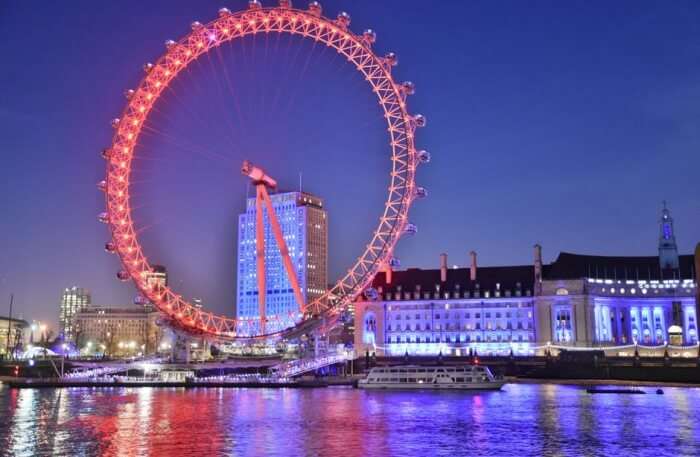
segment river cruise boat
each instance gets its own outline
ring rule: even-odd
[[[433,389],[456,390],[499,390],[506,381],[496,378],[487,367],[478,365],[453,367],[445,366],[410,366],[378,367],[372,368],[366,378],[358,382],[358,387],[365,389]]]

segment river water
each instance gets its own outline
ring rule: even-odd
[[[18,390],[0,387],[0,451],[3,455],[34,456],[153,455],[157,456],[216,455],[255,456],[261,455],[298,456],[480,456],[700,456],[700,388],[664,388],[665,395],[656,395],[651,387],[646,395],[590,395],[581,386],[508,384],[501,392],[476,393],[458,392],[366,391],[348,388],[292,389],[223,389],[89,388]]]

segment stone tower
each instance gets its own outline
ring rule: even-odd
[[[670,212],[666,206],[666,202],[664,200],[660,225],[659,246],[658,244],[660,268],[664,277],[675,277],[675,273],[679,270],[679,259],[674,229],[673,221]]]

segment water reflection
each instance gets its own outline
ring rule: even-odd
[[[700,452],[700,389],[665,389],[666,395],[589,395],[582,387],[546,385],[507,385],[503,392],[479,393],[449,392],[372,392],[343,388],[302,390],[224,389],[102,389],[12,390],[0,387],[0,450],[16,456],[73,455],[322,455],[363,456],[415,455],[446,456],[467,455],[598,456],[602,455],[697,456]]]

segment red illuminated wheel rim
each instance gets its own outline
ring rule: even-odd
[[[124,268],[118,275],[122,279],[132,279],[140,292],[171,320],[173,324],[187,331],[226,340],[261,338],[292,333],[294,328],[267,334],[256,334],[260,322],[255,318],[237,319],[218,315],[196,307],[168,287],[149,285],[148,276],[152,268],[139,242],[132,218],[130,190],[131,165],[134,151],[143,125],[163,91],[179,73],[200,56],[228,41],[260,33],[283,33],[302,36],[332,48],[345,57],[364,77],[377,97],[387,123],[390,157],[392,164],[388,193],[383,213],[368,245],[355,263],[337,283],[321,297],[308,304],[308,315],[293,316],[298,329],[314,317],[339,313],[370,285],[378,270],[390,262],[395,245],[403,233],[415,231],[415,227],[408,223],[408,211],[414,199],[425,192],[415,185],[416,166],[430,157],[425,151],[416,151],[414,136],[415,129],[424,125],[424,117],[407,113],[406,97],[414,92],[412,84],[395,82],[390,71],[397,61],[393,53],[380,58],[373,52],[374,32],[368,30],[361,35],[354,35],[349,29],[350,17],[342,12],[335,21],[322,16],[320,6],[315,1],[305,10],[293,9],[289,1],[282,0],[279,7],[262,8],[257,1],[251,1],[249,10],[234,13],[222,8],[218,18],[207,24],[193,23],[191,32],[178,42],[166,42],[166,52],[155,63],[145,65],[146,75],[135,90],[127,92],[128,103],[121,117],[113,122],[116,130],[111,146],[104,153],[107,163],[107,179],[101,186],[106,193],[106,212],[100,218],[110,226],[112,240],[108,245],[111,251],[117,253]],[[276,318],[272,317],[267,320],[273,323]]]

